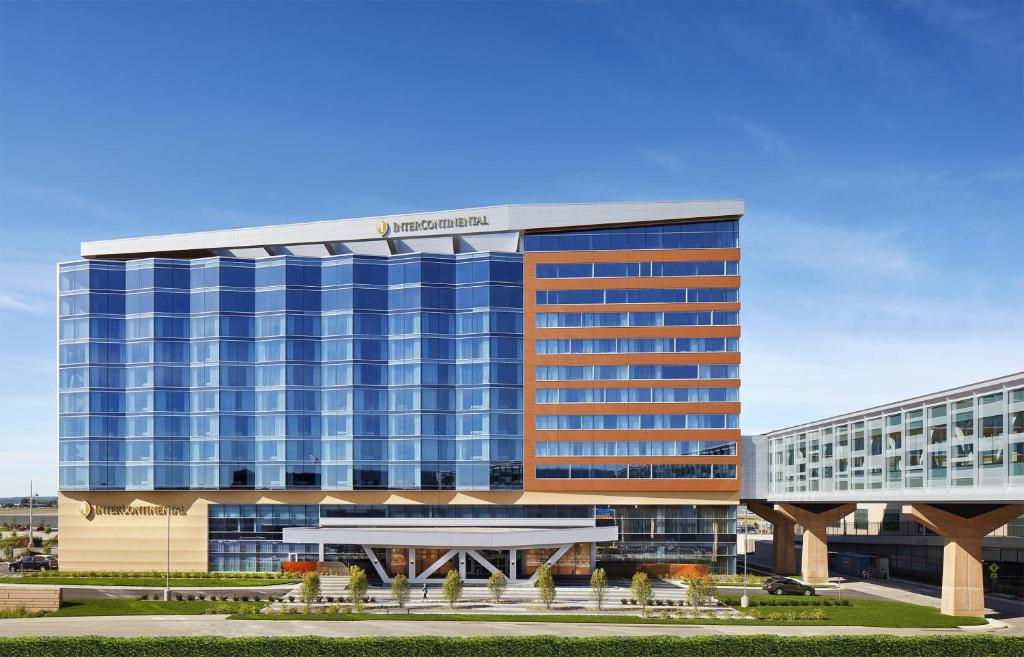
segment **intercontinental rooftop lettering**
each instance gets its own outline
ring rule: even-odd
[[[472,216],[432,219],[424,219],[412,221],[395,221],[390,223],[384,231],[379,228],[387,223],[382,221],[378,229],[379,233],[404,234],[440,230],[454,230],[484,226],[489,226],[487,215],[474,215]]]
[[[169,514],[173,516],[182,516],[186,515],[185,507],[175,506],[170,507],[158,506],[133,506],[129,505],[123,506],[97,505],[92,505],[91,509],[94,515],[99,516],[165,516]]]

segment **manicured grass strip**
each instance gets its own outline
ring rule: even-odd
[[[70,585],[103,586],[108,587],[126,586],[149,587],[165,587],[165,579],[157,577],[39,577],[4,578],[0,583],[59,586]],[[170,582],[171,588],[193,587],[216,588],[284,586],[297,584],[299,580],[257,578],[249,579],[206,578],[172,578]]]
[[[230,618],[250,620],[316,620],[339,621],[378,620],[438,621],[443,620],[481,622],[534,622],[567,623],[709,625],[792,625],[892,627],[921,628],[953,628],[963,625],[985,624],[984,618],[943,616],[937,608],[888,601],[852,600],[847,607],[781,607],[765,606],[750,610],[761,617],[755,620],[667,618],[661,618],[659,607],[649,608],[650,618],[642,618],[638,615],[557,614],[432,613],[424,611],[411,613],[285,614],[239,614]],[[766,596],[753,596],[752,600],[771,602],[775,599]],[[819,609],[822,616],[821,620],[811,618]]]
[[[196,615],[214,611],[218,613],[248,612],[259,603],[198,601],[147,601],[132,599],[102,599],[104,600],[71,601],[63,603],[60,610],[49,615],[60,617],[142,615]]]
[[[45,655],[55,657],[215,657],[266,657],[270,655],[287,655],[295,657],[507,657],[715,657],[755,656],[819,657],[823,655],[907,657],[933,657],[937,655],[955,655],[959,657],[1021,657],[1024,653],[1024,638],[985,635],[963,636],[896,637],[883,635],[863,636],[789,637],[773,635],[756,636],[674,637],[609,637],[575,638],[546,636],[526,637],[382,637],[338,639],[312,636],[298,637],[248,637],[244,638],[190,637],[161,638],[43,637],[0,639],[0,657],[23,657],[27,655]]]

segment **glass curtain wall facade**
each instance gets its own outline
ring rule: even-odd
[[[211,506],[209,513],[209,567],[211,571],[278,571],[281,562],[292,558],[317,560],[318,545],[281,542],[284,527],[317,526],[322,518],[367,519],[436,518],[440,521],[451,518],[508,519],[548,518],[595,518],[598,525],[619,527],[619,541],[597,546],[596,563],[614,573],[631,575],[636,563],[680,562],[705,565],[712,573],[734,573],[736,551],[736,515],[734,506],[680,505],[647,506],[537,505],[369,505],[224,504]],[[359,546],[330,545],[325,548],[326,560],[351,562],[366,559]],[[392,554],[383,549],[379,554],[386,563]]]
[[[770,494],[864,490],[922,489],[934,491],[1024,485],[1024,388],[1011,385],[1002,390],[965,394],[959,399],[940,399],[842,422],[828,423],[798,431],[781,431],[770,436]]]
[[[461,255],[340,256],[327,258],[277,257],[252,260],[223,258],[75,262],[59,266],[60,488],[66,490],[246,489],[345,490],[351,489],[502,490],[522,487],[522,264],[518,253],[477,253]]]
[[[360,559],[363,546],[282,542],[287,527],[317,527],[323,518],[436,518],[441,529],[446,518],[559,518],[584,511],[579,529],[610,523],[619,528],[618,540],[596,548],[582,540],[555,572],[588,574],[591,558],[629,570],[629,563],[700,563],[719,573],[735,572],[735,503],[739,495],[740,327],[738,223],[742,202],[491,207],[470,215],[435,213],[208,233],[82,244],[83,260],[58,266],[59,480],[65,564],[82,569],[149,569],[153,547],[130,507],[174,506],[183,569],[278,570],[283,560]],[[540,565],[550,545],[523,553],[522,569]],[[313,541],[351,523],[326,522],[323,532],[297,532]],[[379,505],[396,490],[408,504]],[[489,522],[497,533],[525,524]]]

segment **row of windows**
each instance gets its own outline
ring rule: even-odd
[[[731,248],[738,247],[738,222],[726,220],[613,228],[547,233],[525,234],[524,247],[525,252],[550,251],[580,251],[658,249]]]
[[[69,365],[87,362],[119,364],[170,363],[202,363],[220,361],[252,363],[256,365],[281,361],[305,361],[310,362],[360,360],[387,361],[427,359],[431,360],[522,359],[522,340],[518,337],[486,337],[377,339],[336,338],[332,339],[267,338],[255,341],[243,340],[198,340],[177,342],[167,341],[70,343],[60,345],[60,363]]]
[[[717,387],[713,388],[550,388],[536,389],[536,404],[615,403],[677,403],[700,402],[738,402],[738,388],[728,387]]]
[[[544,464],[536,466],[535,475],[537,479],[711,479],[736,479],[736,465],[731,464]]]
[[[599,456],[735,456],[737,452],[736,441],[692,441],[536,441],[535,446],[535,454],[539,457]]]
[[[601,278],[711,276],[735,275],[738,273],[738,261],[662,262],[645,262],[556,263],[536,265],[536,278],[541,279],[564,278]]]
[[[313,314],[280,314],[253,316],[228,315],[193,317],[66,318],[60,320],[60,340],[79,340],[88,338],[112,340],[159,338],[242,338],[291,336],[318,337],[364,335],[384,338],[405,335],[429,334],[455,337],[485,333],[505,333],[516,335],[522,334],[522,313],[506,311],[469,311],[446,313],[425,311],[387,314],[371,313],[349,313],[329,315]]]
[[[61,295],[59,309],[60,317],[87,315],[132,315],[152,313],[193,314],[219,312],[244,313],[284,311],[304,312],[357,311],[397,311],[423,308],[436,309],[465,309],[487,307],[517,308],[522,306],[522,287],[517,285],[481,284],[460,286],[456,288],[426,286],[402,288],[345,288],[333,290],[275,289],[258,291],[152,292],[95,292]]]
[[[536,328],[610,327],[690,326],[737,325],[739,320],[739,313],[735,311],[681,311],[671,312],[566,313],[536,313]]]
[[[371,385],[417,385],[417,380],[426,385],[451,386],[492,385],[519,385],[521,370],[516,363],[498,363],[442,363],[437,367],[419,363],[386,365],[370,364],[286,365],[282,364],[189,366],[154,365],[129,367],[62,367],[59,374],[60,390],[83,388],[209,388],[213,387],[238,388],[293,386],[325,386],[370,385],[370,381],[379,381]]]
[[[67,263],[60,266],[59,287],[61,292],[80,290],[138,290],[156,288],[172,289],[231,288],[260,288],[280,286],[330,287],[344,285],[395,285],[425,283],[457,285],[492,282],[522,283],[521,255],[496,253],[448,255],[438,254],[414,254],[395,256],[346,255],[322,258],[307,258],[283,256],[253,260],[211,258],[182,261],[159,259],[136,260],[124,263],[105,261]]]
[[[505,413],[460,412],[456,415],[443,413],[331,415],[289,413],[266,416],[234,415],[223,414],[206,416],[170,415],[111,416],[103,415],[63,416],[58,423],[60,439],[94,437],[124,438],[129,437],[166,437],[217,436],[232,438],[292,436],[296,437],[347,436],[387,437],[391,436],[522,435],[522,414],[517,411]]]
[[[681,379],[734,379],[739,377],[739,365],[715,364],[713,365],[619,365],[597,366],[586,365],[580,366],[536,366],[535,371],[535,381],[597,380],[658,380]]]
[[[62,377],[62,390],[80,386],[72,385],[84,376],[87,369],[91,387],[188,387],[190,379],[198,380],[197,386],[210,385],[219,378],[219,385],[227,387],[250,387],[255,385],[259,374],[262,386],[284,385],[284,374],[288,373],[290,383],[301,385],[341,386],[350,385],[469,385],[484,384],[517,385],[522,383],[522,369],[518,361],[505,361],[494,361],[461,363],[428,361],[403,363],[347,363],[311,365],[305,370],[299,365],[271,365],[267,367],[247,365],[200,368],[158,366],[150,368],[126,368],[119,373],[116,368],[75,368],[75,373]],[[61,364],[78,365],[104,362],[80,360],[89,349],[64,351],[64,347],[79,345],[61,345]]]
[[[60,413],[115,413],[244,411],[267,412],[290,410],[323,410],[334,413],[353,412],[488,410],[522,410],[522,391],[517,388],[477,388],[441,389],[431,388],[387,389],[360,388],[356,389],[276,390],[247,391],[228,389],[201,391],[165,390],[60,392]]]
[[[351,490],[400,489],[438,490],[475,489],[509,490],[522,488],[522,465],[518,463],[464,464],[445,463],[397,464],[381,464],[299,466],[279,465],[240,466],[233,464],[209,465],[62,465],[60,469],[60,484],[62,490],[125,490],[205,488],[238,489],[328,489]]]
[[[589,289],[537,290],[535,298],[538,305],[604,304],[685,303],[725,303],[738,301],[738,289],[732,288],[656,288],[644,289]]]
[[[372,439],[322,440],[290,439],[256,440],[104,440],[60,441],[61,462],[113,462],[204,463],[221,461],[258,463],[279,462],[315,463],[326,462],[334,463],[358,461],[405,461],[432,460],[470,462],[522,460],[522,442],[518,439],[468,439],[448,440],[391,438],[386,440]]]
[[[738,415],[734,414],[631,414],[629,415],[539,415],[535,417],[535,429],[540,430],[658,430],[681,429],[707,429],[738,428]]]
[[[739,350],[739,338],[624,338],[592,339],[580,338],[578,339],[548,339],[535,341],[535,353],[539,355],[552,354],[632,353],[685,353],[734,352]]]

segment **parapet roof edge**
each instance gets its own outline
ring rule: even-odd
[[[758,435],[769,437],[796,431],[813,429],[825,425],[893,410],[900,407],[921,403],[941,397],[951,397],[973,392],[986,388],[1000,386],[1018,381],[1024,384],[1024,371],[930,393],[850,412],[824,418],[766,432]]]
[[[411,239],[423,237],[593,226],[612,223],[635,223],[704,218],[739,217],[744,214],[744,202],[740,199],[728,200],[682,201],[655,201],[543,204],[507,204],[447,210],[322,220],[306,222],[82,242],[81,257],[97,258],[201,250],[282,246],[319,243],[358,242],[386,239]],[[427,219],[449,219],[476,215],[487,216],[487,225],[461,230],[439,230],[406,234],[381,236],[377,230],[379,222],[415,222]]]

